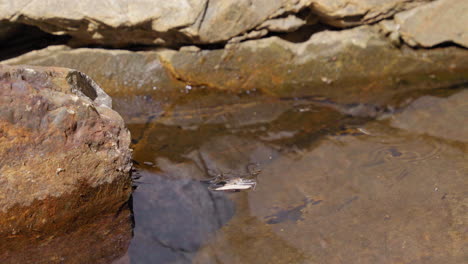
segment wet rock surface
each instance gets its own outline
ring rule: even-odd
[[[8,238],[16,239],[21,237],[38,238],[70,232],[81,226],[91,223],[96,217],[115,214],[125,205],[131,192],[130,180],[130,135],[119,115],[111,109],[111,99],[89,77],[78,71],[61,68],[50,68],[1,65],[0,70],[0,210],[0,233],[3,240],[1,245],[8,245]]]

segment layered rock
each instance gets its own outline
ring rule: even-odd
[[[406,0],[365,1],[351,0],[330,0],[326,1],[310,0],[259,0],[255,1],[243,0],[218,0],[212,1],[200,0],[157,1],[143,0],[139,1],[99,2],[88,0],[71,5],[65,0],[53,0],[46,3],[28,0],[0,2],[0,20],[23,23],[36,26],[47,32],[60,35],[66,34],[72,36],[76,44],[97,44],[113,46],[126,46],[134,44],[165,45],[224,43],[236,37],[244,35],[248,38],[262,36],[270,32],[290,32],[304,25],[319,22],[338,27],[347,27],[373,23],[392,16],[398,12],[419,6],[431,1],[427,0],[410,1]],[[257,32],[249,36],[251,31]]]
[[[86,48],[76,49],[71,49],[65,46],[51,46],[45,49],[31,52],[22,56],[3,62],[9,64],[19,64],[68,67],[85,72],[103,88],[113,99],[113,107],[122,114],[127,123],[135,122],[134,117],[140,115],[159,112],[162,108],[161,102],[171,100],[187,94],[180,91],[185,91],[186,84],[172,77],[160,60],[157,52],[134,52],[122,50],[90,49]],[[157,98],[158,102],[154,102],[153,98]],[[137,122],[145,122],[146,118]]]
[[[119,115],[111,109],[111,100],[94,81],[82,73],[75,70],[60,68],[49,68],[0,65],[0,72],[0,237],[15,237],[34,234],[47,236],[72,230],[78,226],[92,222],[97,217],[116,213],[128,200],[131,190],[130,170],[131,166],[130,135]]]
[[[368,0],[312,0],[312,9],[321,17],[321,21],[328,24],[339,27],[347,27],[371,23],[379,21],[392,16],[396,13],[405,10],[413,8],[417,6],[433,0],[419,0],[415,1],[401,0],[379,0],[381,1]]]
[[[160,60],[157,52],[133,52],[125,50],[92,49],[86,48],[72,49],[66,46],[51,46],[41,50],[31,52],[7,61],[3,61],[4,64],[21,64],[47,66],[56,66],[76,69],[87,74],[101,86],[104,91],[113,97],[127,96],[128,94],[137,95],[145,95],[149,93],[161,91],[170,92],[174,90],[185,88],[185,84],[172,77]]]
[[[159,52],[160,59],[177,79],[195,86],[205,86],[229,91],[258,90],[274,95],[288,97],[322,96],[340,103],[373,103],[380,104],[387,103],[398,96],[411,91],[461,83],[466,81],[468,51],[460,48],[433,49],[429,51],[421,50],[401,49],[390,43],[379,31],[377,26],[363,26],[343,31],[322,31],[314,34],[305,41],[296,43],[277,37],[272,37],[229,45],[225,49],[213,50],[187,50],[176,51],[168,50]]]
[[[267,0],[255,1],[218,1],[196,0],[164,1],[122,1],[118,3],[83,1],[70,8],[67,1],[61,0],[50,1],[45,4],[27,0],[11,2],[4,2],[1,6],[0,20],[17,21],[37,26],[45,31],[56,34],[69,34],[82,43],[93,43],[117,46],[133,44],[149,44],[170,45],[178,43],[214,43],[226,40],[249,30],[271,17],[295,10],[296,11],[307,5],[308,1],[297,1],[281,0],[271,1]]]
[[[468,48],[468,33],[467,29],[468,21],[468,1],[446,0],[439,0],[426,5],[421,6],[405,12],[400,13],[395,16],[395,21],[398,27],[398,31],[405,42],[412,46],[431,47],[439,44],[448,43],[454,43]]]
[[[339,103],[366,103],[383,104],[390,103],[403,94],[416,90],[437,88],[466,82],[468,51],[457,47],[440,48],[427,51],[423,50],[400,49],[391,43],[382,33],[378,26],[364,26],[342,31],[323,31],[314,34],[305,41],[296,43],[277,37],[272,37],[229,45],[223,49],[201,50],[194,47],[177,50],[158,50],[137,52],[99,49],[71,49],[64,47],[53,47],[21,56],[5,62],[11,64],[55,65],[73,68],[86,72],[102,85],[103,89],[112,96],[128,98],[126,94],[131,94],[159,98],[160,103],[165,98],[181,97],[197,87],[208,87],[213,89],[233,92],[260,91],[266,94],[287,97],[322,96]],[[152,103],[144,107],[145,99],[134,101],[147,111],[158,111],[162,106]]]

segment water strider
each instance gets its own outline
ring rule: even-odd
[[[262,171],[259,169],[257,164],[250,163],[246,166],[248,173],[246,174],[242,174],[222,173],[224,172],[219,173],[209,180],[203,181],[209,184],[208,189],[214,191],[232,191],[237,192],[237,191],[253,189],[254,191],[257,184],[257,179],[258,174]]]

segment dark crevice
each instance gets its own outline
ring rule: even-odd
[[[265,37],[277,36],[284,40],[294,43],[300,43],[305,42],[310,39],[311,36],[316,33],[327,30],[334,31],[340,30],[339,29],[331,26],[320,23],[317,24],[309,25],[304,26],[293,32],[273,32],[269,34],[268,33]]]
[[[73,48],[82,48],[99,49],[118,50],[141,51],[149,51],[157,49],[170,49],[177,50],[181,48],[190,46],[194,46],[202,50],[211,50],[224,49],[227,42],[204,44],[190,43],[183,43],[168,45],[160,46],[162,45],[155,45],[135,44],[131,44],[124,47],[118,47],[106,45],[99,44],[77,45],[76,44],[71,46]]]
[[[58,36],[46,33],[47,32],[42,31],[37,27],[20,24],[18,24],[12,30],[5,39],[0,40],[0,60],[4,60],[16,57],[34,50],[42,49],[48,46],[53,45],[58,45],[65,44],[72,38],[69,36]]]
[[[346,16],[342,18],[343,22],[350,23],[360,23],[362,21],[366,14],[360,14],[362,15]],[[353,25],[352,27],[354,27]]]
[[[116,47],[116,46],[100,44],[81,44],[79,39],[73,39],[70,35],[59,36],[47,33],[36,27],[22,24],[17,24],[7,38],[0,39],[0,61],[10,59],[32,51],[42,49],[52,45],[67,45],[73,48],[87,48],[106,49],[110,50],[121,49],[132,51],[146,51],[164,48],[176,50],[189,46],[194,46],[202,50],[216,50],[225,49],[229,41],[222,41],[215,43],[203,44],[197,43],[196,39],[190,40],[179,37],[180,43],[173,43],[166,45],[132,44]],[[324,31],[338,31],[345,30],[357,26],[353,26],[346,28],[337,27],[321,22],[316,22],[321,20],[313,10],[309,8],[305,8],[297,13],[285,13],[275,18],[287,17],[292,14],[306,21],[307,24],[292,32],[270,32],[258,39],[263,39],[275,36],[292,43],[302,43],[308,41],[313,34]],[[407,47],[414,50],[427,50],[440,48],[455,47],[466,49],[462,45],[449,41],[430,47],[410,47],[402,40],[401,48]],[[360,20],[362,16],[348,17],[344,21],[356,21]],[[239,42],[240,43],[253,39],[247,39]],[[175,31],[171,35],[178,35]],[[379,22],[375,22],[368,25],[372,25]],[[386,19],[390,19],[394,16],[392,16]]]
[[[299,13],[293,14],[295,15],[299,18],[305,20],[308,25],[314,24],[318,22],[319,17],[315,14],[311,8],[303,8],[303,9],[298,12]]]
[[[446,41],[439,44],[435,45],[431,47],[413,46],[409,46],[403,41],[405,40],[400,40],[407,46],[411,49],[416,50],[427,50],[443,48],[454,47],[465,49],[467,49],[468,48],[461,45],[451,41]]]
[[[112,50],[113,49],[122,49],[132,51],[148,51],[163,48],[177,50],[184,47],[193,46],[198,48],[201,50],[217,50],[224,49],[229,42],[225,41],[223,42],[203,44],[197,43],[182,43],[162,46],[154,45],[135,44],[124,47],[116,47],[104,45],[93,44],[89,45],[73,46],[73,48],[95,48]],[[318,24],[305,25],[292,32],[270,32],[266,35],[257,39],[264,39],[275,36],[287,41],[294,43],[303,43],[310,39],[312,35],[324,31],[337,31],[346,30],[350,28],[345,29],[321,23],[316,23]],[[450,41],[439,44],[432,47],[415,47],[409,46],[401,39],[401,46],[407,46],[411,49],[418,50],[427,50],[439,48],[455,47],[467,49],[461,45]],[[253,39],[247,39],[235,44],[238,44],[246,41],[255,40]],[[49,44],[53,46],[57,44]]]
[[[397,47],[403,54],[408,53],[419,51],[429,51],[439,49],[456,48],[463,49],[467,50],[467,47],[465,47],[456,43],[450,41],[435,45],[431,47],[413,46],[410,45],[400,38],[400,43]]]

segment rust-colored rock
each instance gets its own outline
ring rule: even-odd
[[[58,234],[72,230],[81,225],[90,223],[98,216],[117,212],[128,200],[131,190],[130,170],[131,166],[130,135],[119,115],[111,109],[111,98],[88,77],[79,71],[62,68],[52,68],[0,65],[0,237],[37,236]]]
[[[337,31],[322,31],[314,34],[304,42],[294,43],[278,37],[272,37],[229,45],[222,49],[194,51],[179,51],[167,50],[159,51],[160,59],[176,78],[194,86],[206,86],[228,91],[259,90],[267,94],[285,97],[323,96],[339,103],[362,103],[385,104],[392,103],[404,94],[418,90],[438,88],[466,82],[467,62],[468,52],[464,49],[452,47],[429,50],[417,50],[395,47],[379,32],[377,26],[362,26],[347,30]]]
[[[130,216],[131,211],[127,208],[123,208],[123,210],[117,214],[107,214],[94,219],[92,223],[80,227],[76,230],[62,234],[50,235],[45,237],[27,236],[9,236],[6,240],[2,240],[0,244],[0,263],[5,264],[53,264],[57,263],[77,264],[100,263],[104,264],[111,263],[125,255],[132,237],[132,222]]]
[[[55,46],[25,54],[1,63],[16,64],[28,64],[46,66],[57,65],[76,69],[85,72],[102,85],[103,89],[115,98],[115,109],[125,116],[127,123],[131,122],[132,116],[149,113],[156,114],[166,107],[166,103],[181,98],[186,98],[188,92],[192,92],[199,87],[213,88],[205,90],[225,91],[237,93],[242,92],[259,91],[265,94],[283,97],[299,97],[318,96],[325,97],[337,103],[348,103],[393,104],[406,93],[456,85],[467,81],[467,65],[468,50],[457,47],[444,47],[427,50],[416,50],[405,47],[396,47],[383,34],[380,25],[359,27],[338,31],[325,30],[315,33],[303,42],[296,42],[274,36],[266,38],[228,45],[222,49],[203,50],[195,47],[186,47],[179,50],[161,49],[137,52],[86,48],[72,49],[62,46]]]

